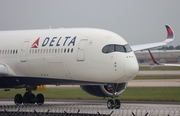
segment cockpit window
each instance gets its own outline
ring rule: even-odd
[[[131,52],[132,51],[129,45],[128,44],[124,45],[110,44],[111,45],[107,45],[103,47],[102,52],[105,53],[118,52]]]
[[[107,53],[108,52],[111,53],[109,52],[114,52],[114,45],[109,45]]]
[[[131,52],[132,50],[128,44],[124,46],[126,50],[126,52]]]
[[[124,46],[119,45],[115,45],[115,51],[124,52],[126,52],[125,48],[124,47]]]
[[[108,44],[107,46],[103,47],[102,51],[103,53],[107,53],[109,46]]]

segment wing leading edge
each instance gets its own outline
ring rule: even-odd
[[[174,40],[175,36],[173,31],[172,28],[167,25],[165,25],[167,32],[167,37],[164,41],[160,42],[153,43],[143,44],[136,45],[132,45],[131,48],[133,51],[137,51],[151,48],[161,46],[166,45]]]

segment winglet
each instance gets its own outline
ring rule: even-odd
[[[172,29],[172,28],[167,25],[165,25],[167,32],[167,37],[165,41],[163,42],[168,43],[169,43],[173,41],[174,39],[174,33]]]
[[[152,65],[150,69],[154,68],[155,66],[159,65],[159,64],[153,56],[149,49],[148,48],[149,53],[154,64],[155,65]]]

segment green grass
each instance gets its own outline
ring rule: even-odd
[[[127,87],[127,88],[119,97],[119,99],[124,100],[135,100],[152,101],[180,101],[180,88],[176,87]],[[45,98],[48,99],[77,99],[81,100],[85,99],[88,100],[92,100],[103,99],[103,98],[90,95],[79,88],[78,87],[75,87],[71,88],[48,88],[47,90],[43,91],[33,91],[34,94],[40,93],[44,94]],[[0,98],[13,98],[15,94],[19,93],[24,95],[25,89],[13,89],[10,91],[6,91],[0,90]]]
[[[180,101],[180,88],[178,87],[128,87],[127,90],[124,91],[120,97],[121,100],[130,100],[147,101]]]
[[[85,92],[81,89],[78,87],[66,87],[68,88],[64,87],[66,88],[58,87],[60,88],[47,88],[47,90],[37,91],[33,91],[33,92],[35,95],[39,93],[42,93],[46,99],[98,99],[98,97],[92,96]],[[11,89],[10,91],[6,91],[0,90],[0,98],[12,98],[18,93],[23,95],[25,93],[25,89]]]
[[[161,71],[168,70],[180,70],[180,67],[170,66],[157,66],[152,69],[149,68],[152,66],[146,67],[140,66],[139,68],[140,72],[142,70],[151,70],[149,71],[154,70],[163,70]]]
[[[180,79],[180,76],[137,76],[132,80],[143,80],[156,79]]]

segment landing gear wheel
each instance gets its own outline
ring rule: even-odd
[[[26,93],[23,95],[23,104],[25,104],[29,103],[28,94],[28,92],[24,92]]]
[[[23,104],[29,103],[30,104],[35,104],[35,95],[31,93],[26,92],[23,97]]]
[[[14,102],[16,105],[21,104],[22,104],[23,100],[22,95],[20,94],[16,94],[14,98]]]
[[[37,94],[36,99],[36,101],[38,105],[42,105],[44,102],[44,98],[43,94]]]
[[[115,100],[115,109],[119,109],[121,105],[121,104],[120,100],[116,99]]]
[[[29,96],[30,98],[30,102],[31,104],[35,104],[36,100],[35,95],[34,94],[30,94]]]
[[[113,109],[114,107],[114,101],[111,99],[107,101],[107,105],[108,109]]]
[[[112,108],[119,109],[121,105],[120,100],[116,99],[115,100],[111,99],[107,101],[107,105],[108,109],[114,109]]]

